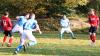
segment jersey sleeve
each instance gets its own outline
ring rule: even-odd
[[[91,19],[89,15],[88,18],[88,23],[91,24]]]
[[[10,19],[8,21],[9,27],[13,28],[12,27],[12,23]]]
[[[9,28],[8,26],[9,31],[10,30],[12,29],[12,23],[10,19],[8,21]]]
[[[90,20],[91,22],[90,17],[88,12],[87,19],[89,20],[87,20],[90,25]]]

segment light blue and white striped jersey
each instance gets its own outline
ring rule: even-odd
[[[37,20],[34,19],[30,19],[24,24],[23,29],[26,30],[30,30],[35,29],[37,24]]]
[[[26,16],[19,16],[19,19],[17,20],[17,24],[22,27],[23,27],[24,23],[28,20],[24,17]]]
[[[70,26],[70,24],[69,19],[65,18],[67,19],[61,19],[60,24],[61,26],[65,28]]]

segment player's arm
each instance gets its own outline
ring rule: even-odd
[[[38,24],[37,20],[35,21],[36,25],[36,29],[41,35],[42,33]]]
[[[90,21],[91,21],[89,15],[87,15],[87,20],[88,18],[87,22],[90,24],[91,24]],[[89,13],[88,12],[88,14],[89,14]]]
[[[10,19],[8,21],[9,26],[8,29],[11,30],[12,28],[12,23]]]
[[[68,21],[68,26],[70,26],[71,25],[69,19],[67,17]]]
[[[20,17],[21,16],[16,16],[15,20],[16,19],[17,21]]]
[[[93,26],[95,25],[91,23],[91,19],[90,15],[86,16],[88,17],[88,23],[91,25],[89,26]]]
[[[62,25],[63,23],[61,18],[60,23],[60,27],[64,27]]]
[[[88,24],[89,22],[90,26],[93,26],[92,22],[91,24],[91,19],[88,15]]]
[[[36,24],[36,28],[39,33],[42,34],[42,33],[38,24]]]

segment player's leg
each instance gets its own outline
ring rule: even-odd
[[[7,46],[10,47],[11,47],[13,40],[13,38],[12,31],[8,31],[8,33],[10,37],[9,42]]]
[[[15,48],[14,54],[16,54],[22,49],[24,44],[20,43],[16,49]],[[24,42],[24,41],[23,40],[23,42]]]
[[[92,40],[92,33],[90,31],[89,35],[91,42]]]
[[[74,34],[71,29],[69,31],[73,39],[76,39],[74,35]]]
[[[32,46],[36,44],[37,42],[35,38],[35,35],[34,37],[31,31],[27,34],[27,36],[30,41],[31,42],[27,43],[27,46]]]
[[[74,35],[74,34],[70,28],[69,26],[67,29],[66,27],[66,32],[71,34],[71,37],[74,39],[76,39]]]
[[[63,33],[65,32],[65,29],[63,27],[60,32],[60,39],[64,38],[63,37]]]
[[[8,36],[4,36],[2,45],[3,47],[6,41],[7,37]]]
[[[96,36],[96,32],[97,28],[95,27],[93,27],[93,32],[92,37],[93,41],[92,39],[93,45],[94,46],[95,46]]]
[[[12,30],[13,34],[15,32],[18,32],[19,28],[20,27],[16,24]]]
[[[37,44],[37,42],[35,38],[36,37],[32,35],[32,31],[28,31],[27,36],[27,37],[30,41],[26,44],[24,46],[24,51],[26,51],[26,48],[29,46],[35,46],[33,45]]]
[[[89,37],[92,42],[92,27],[90,27],[89,32]]]
[[[91,46],[95,46],[96,34],[94,33],[90,33],[90,37],[91,43],[90,44]]]
[[[19,35],[22,36],[23,31],[23,27],[20,27],[19,30]]]
[[[93,33],[92,36],[92,42],[95,43],[96,39],[96,33]]]
[[[13,34],[15,32],[19,32],[20,37],[21,36],[23,32],[23,27],[20,27],[20,26],[16,24],[12,30]]]
[[[95,45],[96,35],[96,28],[95,27],[91,27],[89,31],[90,33],[90,38],[92,47],[93,46]]]
[[[20,43],[16,49],[15,48],[14,54],[16,54],[22,49],[25,42],[26,36],[24,33],[24,31],[21,37],[20,42]]]
[[[8,36],[8,32],[6,31],[4,31],[4,34],[6,36],[4,36],[2,45],[3,47],[5,43]]]

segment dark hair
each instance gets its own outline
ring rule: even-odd
[[[5,10],[4,15],[9,15],[9,13],[10,12],[6,11]]]
[[[27,14],[31,14],[28,12],[24,13],[21,15],[26,16]]]

